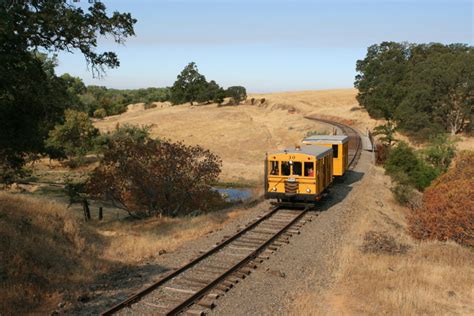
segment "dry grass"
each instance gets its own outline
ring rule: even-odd
[[[59,289],[65,289],[91,280],[98,273],[103,272],[106,266],[104,262],[97,258],[97,247],[88,245],[89,238],[93,234],[82,226],[60,205],[44,200],[4,193],[0,193],[0,277],[1,281],[0,286],[0,312],[7,314],[21,314],[35,310],[39,312],[46,312],[40,308],[47,306],[49,301],[60,296]]]
[[[108,244],[103,253],[103,257],[107,259],[131,264],[156,257],[160,253],[173,251],[186,242],[200,237],[220,228],[230,219],[239,215],[238,211],[226,212],[213,213],[191,218],[154,218],[146,220],[133,222],[114,222],[98,229],[98,232]]]
[[[474,250],[453,243],[429,242],[417,242],[409,237],[406,227],[405,215],[407,211],[395,204],[388,188],[389,181],[383,174],[383,170],[376,168],[369,176],[371,180],[367,187],[368,196],[359,198],[353,206],[362,210],[345,238],[345,244],[338,255],[339,267],[333,286],[324,295],[316,294],[310,286],[298,293],[291,312],[300,315],[378,315],[382,314],[395,315],[463,315],[474,314],[474,265]],[[369,247],[372,251],[363,251],[365,246],[372,241],[366,237],[374,231],[378,232]],[[410,247],[400,253],[400,245],[407,245]],[[394,247],[385,247],[386,242]],[[384,245],[380,246],[380,239]]]

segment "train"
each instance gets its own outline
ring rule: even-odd
[[[341,177],[346,173],[349,161],[348,136],[342,135],[314,135],[303,139],[302,144],[294,147],[267,153],[265,158],[264,167],[264,187],[266,199],[274,199],[285,202],[303,202],[307,203],[319,201],[325,194],[333,182],[334,177]]]

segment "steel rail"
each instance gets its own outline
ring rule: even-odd
[[[154,283],[148,286],[121,302],[113,306],[100,315],[106,316],[111,315],[120,310],[133,304],[141,299],[141,298],[175,277],[188,270],[203,260],[220,250],[233,241],[237,239],[247,232],[251,230],[259,224],[270,217],[282,207],[277,205],[263,216],[232,236],[195,259],[176,270],[166,275]]]
[[[278,238],[282,234],[296,222],[304,216],[312,206],[308,206],[303,210],[293,219],[286,225],[260,246],[250,254],[246,257],[230,268],[225,272],[215,279],[207,284],[206,286],[178,305],[165,314],[171,316],[176,315],[180,313],[193,304],[194,302],[202,297],[210,290],[216,285],[223,280],[228,276],[242,267],[250,261],[259,255],[268,246]]]

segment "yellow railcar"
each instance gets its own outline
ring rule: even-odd
[[[333,154],[333,176],[343,176],[347,170],[348,164],[348,144],[349,138],[345,135],[314,135],[304,139],[302,144],[310,145],[323,146],[332,148]]]
[[[320,199],[323,193],[333,181],[333,161],[331,149],[321,146],[305,146],[268,153],[265,160],[265,198],[270,199],[277,199],[287,201],[303,201],[307,202],[316,201]]]

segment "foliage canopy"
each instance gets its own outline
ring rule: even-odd
[[[359,91],[357,98],[361,106],[365,107],[371,116],[375,118],[384,118],[395,122],[400,130],[418,138],[426,139],[430,136],[441,131],[448,131],[453,135],[467,129],[473,124],[474,106],[474,57],[472,46],[461,44],[442,45],[437,43],[427,44],[414,44],[390,42],[383,42],[369,47],[365,59],[357,61],[356,68],[358,73],[355,79],[355,86]]]
[[[107,15],[105,5],[99,1],[88,7],[88,12],[65,1],[36,0],[32,1],[0,1],[0,74],[0,147],[0,161],[16,168],[21,167],[27,154],[44,152],[44,142],[53,126],[62,121],[65,109],[76,106],[78,101],[72,96],[72,92],[82,90],[81,85],[67,77],[60,78],[54,74],[55,60],[47,58],[43,53],[79,50],[84,56],[93,73],[100,75],[106,67],[119,67],[119,60],[114,52],[96,52],[98,36],[111,35],[117,43],[122,43],[126,37],[134,35],[133,25],[137,21],[128,13],[114,12],[111,16]]]

